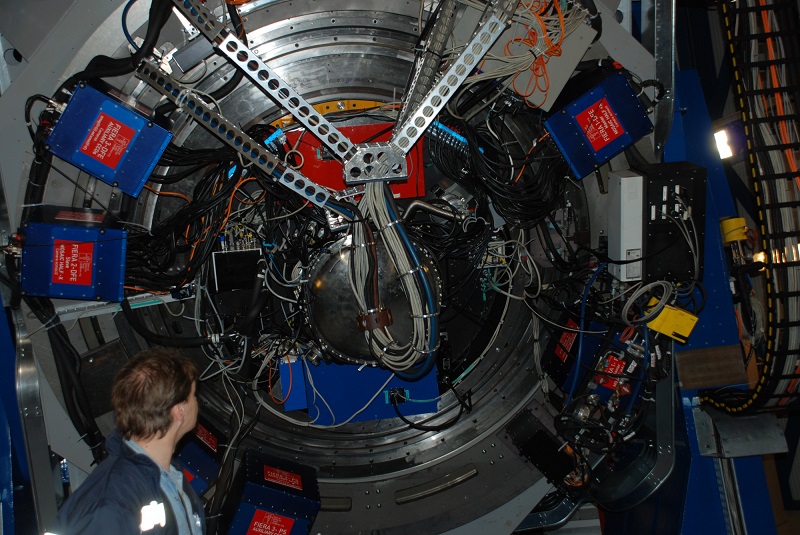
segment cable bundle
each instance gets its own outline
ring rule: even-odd
[[[428,275],[390,202],[392,192],[385,192],[382,183],[368,183],[358,208],[377,225],[380,237],[394,265],[409,304],[413,327],[410,340],[396,340],[390,327],[369,329],[364,332],[371,352],[384,366],[409,379],[421,377],[430,370],[435,360],[434,353],[438,345],[438,300]],[[353,230],[353,251],[351,269],[351,286],[363,314],[374,314],[380,310],[380,304],[377,300],[376,283],[370,280],[370,261],[367,256],[374,256],[375,244],[369,241],[370,235],[357,226]],[[413,368],[421,361],[425,361],[421,368]],[[368,292],[373,293],[372,297],[367,297]]]

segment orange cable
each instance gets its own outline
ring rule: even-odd
[[[149,186],[145,185],[144,184],[144,188],[158,196],[165,196],[176,197],[180,198],[184,200],[189,204],[191,204],[191,200],[185,195],[177,192],[165,191],[158,191]]]

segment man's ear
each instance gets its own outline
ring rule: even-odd
[[[170,411],[172,422],[183,422],[184,418],[184,411],[183,404],[179,403],[171,407]]]

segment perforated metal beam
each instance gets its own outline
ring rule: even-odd
[[[213,15],[202,5],[191,0],[174,0],[176,5],[193,25],[233,64],[240,70],[256,85],[277,102],[282,105],[302,124],[313,133],[336,155],[343,161],[355,155],[356,149],[349,139],[345,136],[276,73],[256,54],[224,27],[218,23]]]
[[[506,28],[505,24],[496,15],[492,15],[484,22],[480,22],[472,38],[467,44],[463,52],[441,77],[439,81],[433,86],[416,110],[412,112],[404,123],[396,127],[390,143],[397,151],[406,154],[423,134],[441,110],[454,95],[456,90],[463,82],[493,45]]]
[[[448,39],[452,33],[455,26],[456,16],[456,0],[444,0],[436,14],[436,18],[429,34],[425,38],[422,49],[416,58],[412,80],[409,85],[409,89],[403,100],[403,106],[398,117],[397,123],[402,124],[412,110],[415,110],[436,81],[436,77]]]
[[[137,70],[138,77],[180,107],[185,108],[194,119],[218,139],[233,148],[243,157],[270,175],[276,177],[277,182],[298,195],[319,206],[324,206],[330,195],[328,191],[296,171],[286,168],[285,164],[269,152],[262,145],[216,111],[208,107],[205,102],[193,95],[191,89],[184,86],[159,69],[153,62],[145,60]]]

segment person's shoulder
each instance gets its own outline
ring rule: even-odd
[[[63,533],[76,534],[108,533],[107,526],[119,526],[132,529],[132,533],[137,533],[142,507],[154,499],[159,499],[159,489],[157,475],[155,479],[148,468],[128,457],[113,456],[102,461],[80,486],[66,501],[59,512],[59,520]],[[121,529],[118,533],[124,534],[129,533],[128,529]]]
[[[59,530],[60,535],[103,535],[109,533],[109,527],[113,525],[116,535],[139,534],[139,512],[112,496],[99,495],[92,493],[94,499],[90,501],[85,498],[89,496],[86,492],[81,495],[77,493],[68,499],[58,516]]]

